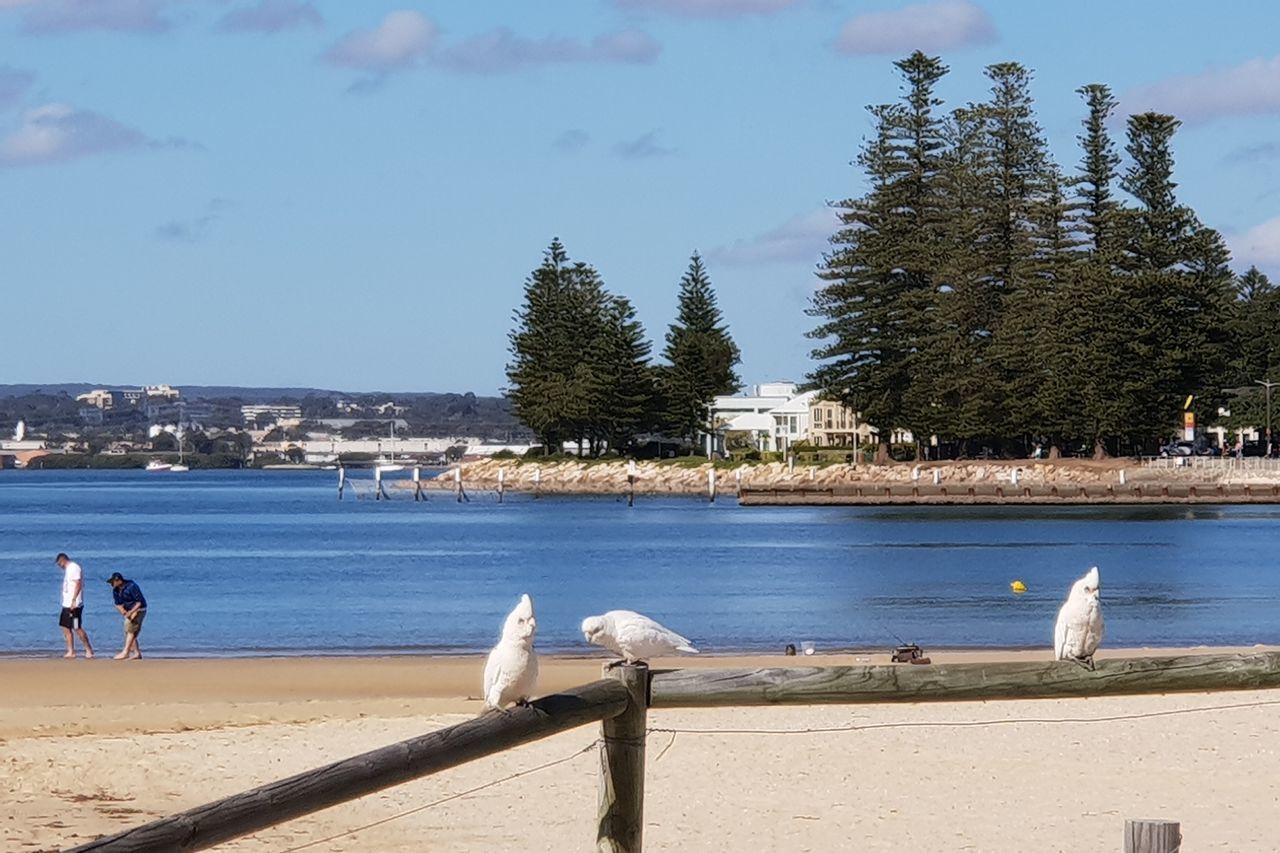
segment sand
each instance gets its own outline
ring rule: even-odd
[[[1179,819],[1189,850],[1274,851],[1280,831],[1280,690],[1007,702],[651,711],[649,723],[658,730],[649,739],[646,802],[646,850],[910,850],[1039,851],[1119,850],[1124,817]],[[466,719],[478,712],[479,658],[0,661],[0,850],[54,850]],[[285,851],[380,821],[385,823],[304,849],[326,851],[593,850],[598,728],[589,726],[315,814],[224,846],[226,850]],[[543,689],[550,691],[597,678],[599,659],[545,659]],[[679,664],[701,666],[853,663],[872,655],[856,654],[804,658],[692,658]],[[1043,657],[1044,653],[930,652],[935,662]],[[547,769],[432,806],[437,801],[554,761]]]

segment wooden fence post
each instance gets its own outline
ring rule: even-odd
[[[1174,821],[1125,819],[1124,853],[1179,853],[1181,846],[1180,824]]]
[[[649,669],[645,663],[618,665],[606,674],[618,679],[627,687],[630,699],[627,709],[619,716],[603,721],[600,754],[601,765],[599,787],[597,849],[601,853],[640,853],[642,846],[646,724],[648,700]]]

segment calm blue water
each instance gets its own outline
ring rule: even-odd
[[[787,642],[814,641],[820,647],[890,648],[894,633],[929,646],[1048,646],[1057,607],[1073,579],[1094,563],[1101,566],[1108,645],[1280,643],[1280,507],[1156,508],[740,508],[732,501],[640,498],[632,510],[616,499],[509,497],[501,506],[487,493],[462,506],[440,493],[419,505],[399,494],[393,501],[336,500],[334,472],[42,472],[0,471],[0,569],[6,612],[0,623],[0,655],[59,653],[57,551],[67,551],[87,570],[86,626],[102,652],[118,649],[119,625],[104,578],[114,570],[138,581],[150,603],[143,648],[162,655],[480,651],[492,643],[506,610],[527,590],[535,599],[542,650],[587,651],[576,629],[583,616],[617,607],[641,610],[682,631],[706,651],[777,650]],[[1030,591],[1015,597],[1007,585],[1019,577]]]

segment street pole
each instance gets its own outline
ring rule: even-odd
[[[1264,386],[1266,393],[1266,422],[1267,452],[1270,453],[1273,445],[1271,414],[1271,389],[1280,383],[1267,380],[1255,380],[1256,383]]]

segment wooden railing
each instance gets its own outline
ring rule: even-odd
[[[642,843],[647,708],[1021,699],[1271,688],[1280,687],[1280,652],[1229,655],[1195,655],[1100,660],[1094,672],[1069,662],[1044,662],[772,668],[712,670],[650,670],[643,664],[615,667],[608,678],[507,711],[493,713],[285,779],[74,848],[73,853],[153,853],[204,849],[373,792],[589,723],[601,721],[597,849],[611,853],[639,853]],[[1178,848],[1178,824],[1162,821],[1126,821],[1125,850],[1134,853],[1172,853]]]

